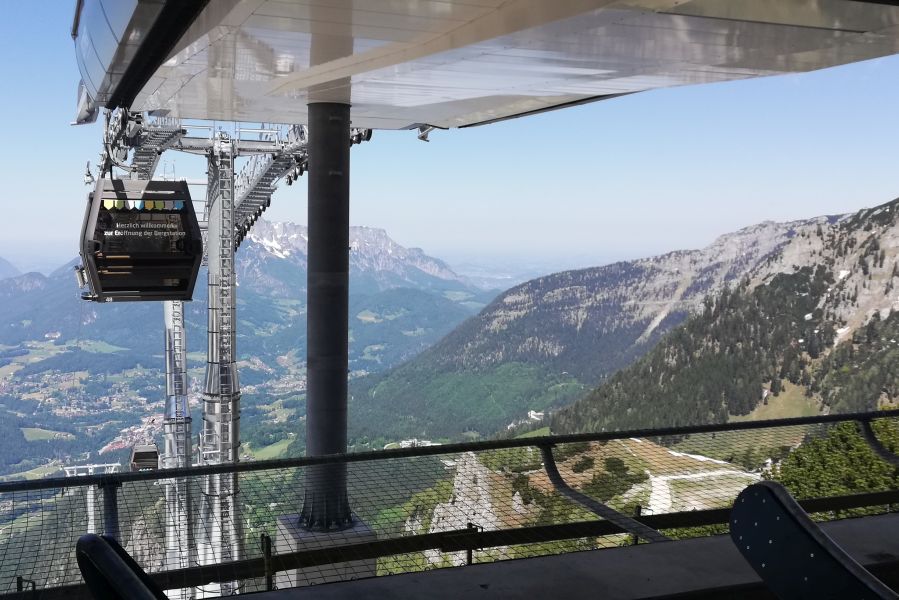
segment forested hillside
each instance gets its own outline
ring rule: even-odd
[[[551,420],[554,432],[672,426],[723,421],[746,414],[776,398],[787,388],[810,399],[824,412],[870,410],[899,399],[899,349],[899,317],[894,287],[899,281],[899,243],[894,202],[801,235],[737,285],[705,300],[703,311],[667,335],[645,358],[616,374],[573,405],[554,414]]]
[[[82,461],[111,443],[114,447],[146,442],[158,436],[165,391],[161,303],[89,303],[81,300],[72,272],[73,261],[48,276],[34,272],[4,278],[0,261],[0,421],[5,425],[0,434],[0,475],[38,476],[30,471],[69,461]],[[306,273],[306,227],[260,220],[237,254],[237,342],[242,398],[241,438],[244,456],[260,451],[271,458],[284,449],[305,415]],[[354,226],[351,230],[349,375],[353,378],[382,370],[409,359],[445,335],[457,324],[483,307],[495,293],[475,288],[441,261],[418,249],[402,247],[381,230]],[[190,394],[195,419],[199,419],[198,402],[204,379],[207,324],[205,273],[201,271],[195,291],[197,301],[185,304]],[[107,448],[102,460],[113,460]]]
[[[466,321],[428,351],[387,373],[352,382],[351,430],[357,437],[454,437],[466,433],[470,435],[490,435],[510,424],[527,418],[528,412],[565,406],[607,376],[643,355],[669,330],[703,308],[703,298],[759,268],[797,236],[838,221],[837,217],[823,217],[791,223],[764,222],[721,237],[705,249],[673,252],[664,255],[581,270],[561,272],[528,281],[501,294],[478,315]]]
[[[703,312],[672,332],[650,353],[630,368],[620,371],[576,404],[556,414],[553,420],[553,431],[596,430],[669,426],[726,421],[730,415],[744,415],[755,408],[767,390],[774,394],[779,393],[783,378],[797,384],[810,383],[809,362],[820,354],[821,347],[831,344],[834,336],[833,323],[822,322],[820,311],[816,310],[820,298],[832,281],[824,267],[813,269],[807,267],[792,275],[779,274],[768,284],[751,290],[747,280],[707,301]]]
[[[880,458],[863,439],[854,423],[841,423],[830,428],[825,435],[808,439],[779,463],[775,465],[766,473],[767,477],[783,483],[796,498],[817,498],[883,490],[896,489],[899,484],[899,469]],[[888,450],[895,453],[899,447],[899,429],[894,421],[874,421],[873,427],[875,434]]]

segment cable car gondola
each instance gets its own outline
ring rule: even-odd
[[[149,444],[137,444],[132,447],[130,462],[132,472],[150,470],[154,470],[159,468],[159,453],[158,448],[154,442]]]
[[[82,294],[83,299],[98,301],[136,301],[191,300],[202,257],[202,236],[187,185],[185,181],[152,181],[101,179],[95,191],[89,194],[87,210],[82,228],[81,255],[84,270],[78,272],[79,283],[86,282],[91,290]]]

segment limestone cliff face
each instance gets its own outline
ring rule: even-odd
[[[751,416],[790,385],[793,411],[865,411],[898,401],[899,383],[893,368],[895,344],[899,336],[899,295],[894,288],[899,282],[899,200],[851,215],[793,228],[789,241],[761,261],[729,291],[705,298],[702,311],[659,343],[645,357],[613,375],[576,402],[553,414],[551,426],[556,432],[659,427],[725,421],[736,416]]]
[[[722,236],[705,249],[676,251],[659,256],[552,274],[520,284],[499,295],[476,316],[468,319],[441,340],[409,362],[359,383],[354,390],[354,432],[400,437],[457,436],[468,430],[491,436],[499,429],[527,420],[528,411],[554,410],[573,402],[611,375],[648,353],[665,334],[703,310],[706,301],[728,287],[747,282],[750,290],[779,275],[822,264],[831,271],[834,283],[819,307],[828,323],[836,323],[843,337],[867,322],[873,312],[888,310],[899,298],[892,293],[894,264],[899,254],[895,222],[896,207],[891,204],[846,216],[827,216],[786,223],[765,222]]]
[[[791,243],[799,231],[812,231],[834,219],[823,217],[794,223],[765,222],[722,236],[709,246],[699,250],[676,251],[660,256],[553,274],[526,282],[501,294],[476,317],[468,321],[444,340],[438,348],[440,363],[451,368],[476,369],[513,361],[550,365],[557,370],[569,372],[582,381],[595,382],[604,375],[627,364],[646,350],[660,336],[699,308],[704,297],[732,281],[750,274]]]
[[[762,478],[760,473],[743,465],[703,455],[676,451],[647,439],[632,438],[585,444],[575,452],[562,444],[557,450],[559,473],[570,486],[624,513],[630,513],[635,505],[641,506],[646,515],[729,507],[740,490]],[[580,521],[595,517],[581,507],[560,496],[543,467],[537,450],[532,448],[508,452],[503,460],[494,454],[459,454],[449,468],[452,491],[446,500],[423,508],[424,513],[406,521],[406,533],[413,534],[459,531],[473,525],[484,532]],[[473,551],[474,562],[486,562],[629,543],[629,536],[616,534],[597,538],[547,542],[526,546],[501,546]],[[445,552],[435,549],[422,552],[423,563],[429,567],[461,566],[466,564],[466,552]],[[713,452],[727,449],[709,444],[707,449]],[[421,517],[430,524],[426,529]]]
[[[469,290],[470,284],[442,261],[426,254],[419,248],[406,248],[395,242],[382,228],[350,227],[350,259],[351,279],[354,285],[378,290],[405,287]],[[239,283],[267,290],[269,294],[290,297],[305,289],[305,274],[307,267],[308,227],[288,222],[273,222],[259,220],[239,250],[237,263]]]
[[[831,219],[824,223],[810,224],[797,229],[790,241],[751,272],[752,285],[763,285],[780,273],[793,273],[804,267],[825,266],[834,281],[817,305],[826,319],[840,325],[834,344],[838,344],[868,322],[876,312],[885,318],[890,310],[899,309],[899,293],[893,287],[899,283],[899,200],[837,219]]]
[[[160,532],[160,525],[152,522],[155,518],[160,518],[162,514],[154,513],[142,514],[134,520],[130,528],[126,533],[125,549],[138,564],[142,565],[144,569],[150,572],[163,570],[165,565],[165,556],[164,539]]]
[[[852,215],[823,217],[786,223],[765,222],[722,236],[706,248],[673,252],[659,256],[552,274],[523,283],[501,294],[478,315],[460,326],[436,347],[434,360],[447,368],[477,369],[515,361],[545,365],[569,372],[582,381],[593,382],[642,354],[663,334],[700,309],[704,298],[732,282],[748,276],[758,286],[778,273],[792,273],[802,267],[826,263],[837,281],[824,304],[850,331],[865,323],[872,313],[899,304],[899,297],[887,291],[899,252],[899,232],[896,225],[896,207],[892,203]]]
[[[470,524],[484,531],[493,531],[503,527],[494,505],[492,479],[495,475],[478,460],[474,453],[469,452],[461,455],[456,462],[452,493],[449,501],[437,504],[432,512],[428,533],[464,530]],[[461,566],[466,564],[466,552],[441,553],[438,549],[424,552],[428,565],[441,566],[446,560],[453,566]],[[495,548],[495,552],[504,552],[506,548]]]
[[[0,297],[4,298],[8,298],[19,294],[42,290],[48,286],[48,278],[40,273],[29,273],[22,275],[13,275],[5,279],[0,290]]]

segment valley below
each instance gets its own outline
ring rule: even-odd
[[[892,405],[899,383],[887,365],[896,348],[899,324],[894,314],[899,257],[895,202],[852,215],[821,217],[789,223],[763,223],[721,236],[710,247],[538,277],[501,292],[480,289],[440,260],[396,244],[381,229],[352,229],[350,319],[350,444],[356,450],[516,435],[531,431],[594,431],[811,415]],[[160,439],[164,393],[160,307],[149,303],[98,305],[80,302],[67,265],[50,275],[14,274],[1,280],[0,343],[0,411],[4,412],[0,477],[37,477],[67,464],[123,461],[132,445]],[[302,454],[304,447],[305,393],[305,228],[296,225],[261,221],[238,255],[238,340],[241,387],[241,457],[246,460]],[[186,305],[190,397],[196,432],[205,366],[205,310],[200,301]],[[690,486],[690,480],[652,472],[646,506],[667,504],[665,489]]]

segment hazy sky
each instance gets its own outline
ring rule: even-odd
[[[899,197],[899,58],[892,57],[809,74],[650,92],[479,128],[432,132],[430,144],[420,143],[412,132],[376,132],[372,141],[352,149],[352,223],[385,228],[398,242],[449,260],[579,266],[706,245],[720,234],[767,219],[784,220],[851,211]],[[78,75],[69,33],[75,0],[6,3],[0,28],[3,92],[0,96],[4,219],[0,219],[0,255],[23,269],[59,264],[75,255],[87,189],[81,184],[86,160],[95,163],[100,147],[100,125],[71,127]],[[305,222],[305,179],[298,185],[278,189],[266,218]],[[167,154],[180,175],[202,177],[202,163]]]

